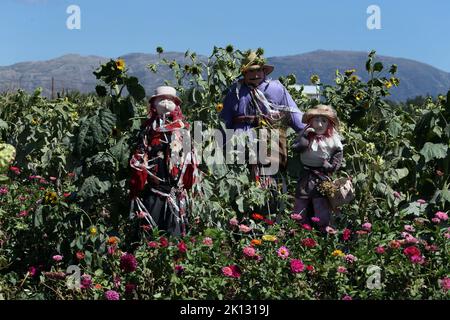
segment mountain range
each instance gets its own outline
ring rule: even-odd
[[[53,77],[55,91],[69,91],[74,90],[86,93],[94,91],[97,82],[92,72],[110,58],[95,56],[83,56],[75,54],[70,54],[46,61],[23,62],[0,67],[0,92],[16,90],[20,88],[30,92],[42,86],[44,95],[51,96],[52,81]],[[268,63],[275,66],[275,71],[269,76],[276,78],[290,74],[296,74],[298,84],[308,84],[311,74],[317,74],[323,83],[332,84],[334,79],[336,68],[342,72],[348,69],[356,69],[357,73],[362,79],[367,80],[368,76],[365,70],[366,52],[346,51],[332,51],[319,50],[297,55],[272,57],[268,58]],[[401,80],[399,87],[392,89],[392,100],[401,101],[421,95],[430,95],[434,96],[446,93],[450,88],[450,73],[438,69],[430,65],[416,61],[408,59],[377,55],[377,60],[383,62],[387,73],[391,64],[398,64],[398,76]],[[163,84],[164,80],[169,80],[173,79],[171,71],[163,68],[156,74],[149,71],[146,66],[152,63],[156,63],[161,57],[181,63],[186,63],[184,53],[168,52],[159,56],[155,54],[133,53],[121,56],[125,61],[130,74],[136,76],[145,87],[147,95],[151,95],[156,87]],[[199,59],[207,59],[200,55]]]

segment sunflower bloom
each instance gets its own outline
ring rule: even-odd
[[[125,68],[125,61],[123,59],[119,59],[116,61],[116,65],[117,69],[123,71]]]

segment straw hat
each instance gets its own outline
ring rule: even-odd
[[[150,103],[152,103],[155,98],[160,97],[164,97],[168,98],[172,100],[178,105],[182,104],[181,103],[180,97],[179,99],[176,94],[176,89],[172,87],[168,86],[160,86],[156,88],[155,93],[150,99]]]
[[[243,59],[241,62],[241,72],[243,73],[249,70],[256,70],[262,68],[267,76],[269,74],[274,70],[274,66],[265,64],[266,60],[260,55],[259,55],[254,51],[250,51]]]
[[[318,105],[315,107],[310,109],[305,113],[304,114],[302,120],[303,123],[307,123],[315,116],[324,116],[334,123],[334,124],[337,128],[339,126],[339,122],[336,111],[335,111],[333,107],[326,105]]]

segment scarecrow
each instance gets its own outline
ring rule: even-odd
[[[149,115],[140,132],[138,143],[130,161],[130,165],[132,172],[130,183],[131,208],[130,217],[138,220],[141,228],[147,232],[156,227],[173,236],[181,236],[187,233],[187,207],[188,195],[187,190],[191,188],[196,180],[197,174],[197,165],[194,153],[190,147],[189,124],[185,122],[180,106],[181,100],[177,97],[175,88],[167,86],[160,86],[156,90],[154,95],[150,98]],[[190,149],[184,151],[185,142]]]

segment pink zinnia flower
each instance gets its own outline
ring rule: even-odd
[[[439,218],[435,217],[433,218],[432,219],[433,224],[434,223],[439,224],[441,221]]]
[[[416,247],[414,246],[410,246],[406,248],[403,251],[404,254],[409,257],[414,256],[421,255],[421,251]]]
[[[345,259],[348,263],[353,263],[357,261],[358,260],[356,256],[355,258],[355,256],[351,254],[348,254],[344,257]]]
[[[18,216],[20,217],[24,217],[28,216],[28,211],[27,210],[23,210],[22,212],[21,210]]]
[[[58,179],[55,177],[51,176],[48,178],[52,181],[56,181]]]
[[[293,220],[298,221],[302,220],[302,218],[303,218],[301,214],[295,213],[291,214],[290,216]]]
[[[0,187],[0,195],[3,195],[8,193],[8,188],[6,187]]]
[[[126,253],[122,255],[120,261],[120,267],[124,272],[129,273],[134,272],[137,268],[137,261],[133,254],[129,253]]]
[[[19,175],[21,172],[20,168],[12,166],[11,168],[10,166],[10,170],[13,172],[17,175]]]
[[[421,205],[426,203],[427,202],[423,199],[420,199],[416,201]]]
[[[150,241],[146,244],[151,248],[158,248],[159,246],[158,242],[154,241]]]
[[[404,228],[405,231],[410,232],[414,232],[415,230],[415,228],[413,226],[409,225],[405,225]]]
[[[283,246],[281,247],[277,250],[278,257],[283,258],[281,259],[286,259],[289,255],[289,251],[287,247]]]
[[[244,233],[247,233],[251,231],[252,229],[246,225],[242,224],[240,225],[239,226],[239,230]]]
[[[140,219],[144,219],[146,216],[147,215],[145,211],[140,211],[135,215]]]
[[[439,281],[442,289],[444,292],[448,292],[450,289],[450,278],[448,277],[446,277],[444,278]]]
[[[347,269],[343,266],[339,266],[337,269],[337,272],[340,273],[347,273]]]
[[[347,228],[345,228],[343,232],[343,239],[344,241],[348,241],[350,238],[351,234],[351,230]]]
[[[299,273],[304,271],[305,267],[303,263],[300,259],[292,259],[290,262],[290,268],[292,273]]]
[[[363,224],[362,227],[363,229],[369,232],[371,231],[372,225],[371,223],[367,222]]]
[[[406,235],[405,239],[407,243],[417,243],[420,241],[413,236],[409,234],[407,235]]]
[[[243,249],[243,253],[248,257],[254,257],[256,253],[256,251],[253,247],[249,246],[244,248]]]
[[[230,225],[234,226],[238,226],[239,223],[236,217],[234,217],[229,220]]]
[[[302,227],[304,229],[310,231],[312,230],[312,227],[308,224],[303,224]]]
[[[316,217],[312,217],[311,220],[312,221],[316,223],[320,222],[320,218]]]
[[[105,298],[108,300],[120,300],[120,294],[117,292],[113,290],[109,290],[105,292]]]
[[[207,246],[211,246],[213,245],[213,241],[212,238],[208,237],[206,237],[204,238],[202,243]]]
[[[377,254],[384,254],[385,252],[385,248],[382,246],[378,246],[375,250]]]
[[[435,217],[443,221],[447,221],[448,220],[448,216],[445,212],[439,211],[435,213]]]
[[[114,255],[116,248],[115,246],[108,246],[108,247],[107,251],[109,255]]]
[[[52,258],[54,261],[59,262],[63,259],[63,256],[61,255],[54,255]]]
[[[414,255],[410,257],[410,261],[415,264],[423,264],[425,262],[423,256],[418,255]]]
[[[226,266],[222,268],[222,273],[226,276],[233,278],[239,278],[241,275],[239,268],[235,265],[229,265],[231,266]]]
[[[401,198],[401,194],[399,192],[395,191],[394,190],[393,194],[395,198],[400,199]]]
[[[346,301],[352,300],[352,297],[348,295],[344,295],[346,296],[343,296],[342,300],[348,300]]]
[[[336,234],[337,232],[336,230],[329,226],[328,225],[325,229],[328,234]]]

